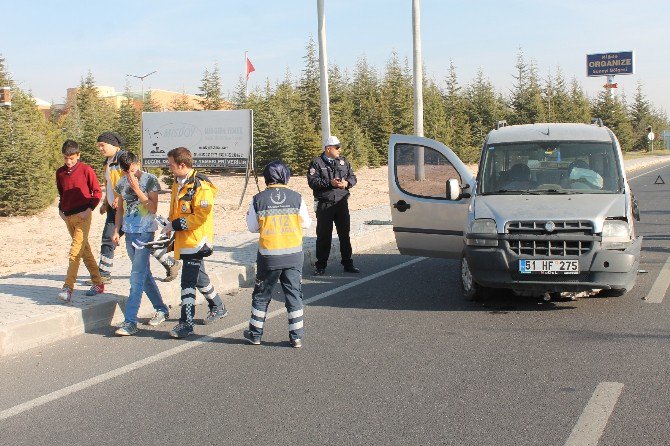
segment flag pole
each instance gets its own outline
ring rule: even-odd
[[[245,98],[248,98],[248,82],[247,63],[247,55],[248,51],[245,51],[244,55],[245,79]]]

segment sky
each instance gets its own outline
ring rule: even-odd
[[[98,85],[111,86],[122,92],[129,80],[131,90],[140,90],[140,81],[126,74],[142,75],[158,70],[144,81],[145,91],[152,88],[197,93],[204,71],[219,65],[225,95],[232,94],[245,69],[244,54],[246,50],[256,70],[250,77],[249,89],[263,87],[268,79],[273,84],[286,77],[287,70],[295,79],[300,76],[310,35],[318,46],[317,0],[189,0],[119,0],[112,2],[87,1],[3,0],[2,24],[0,28],[0,53],[11,76],[23,90],[31,90],[35,97],[62,104],[68,87],[75,87],[90,69]],[[421,33],[424,74],[442,85],[451,62],[455,65],[461,86],[471,83],[479,69],[507,97],[513,87],[516,58],[521,48],[526,59],[535,61],[542,79],[559,69],[568,80],[574,77],[591,97],[598,93],[605,82],[605,77],[586,77],[586,54],[626,51],[635,51],[635,74],[615,77],[618,93],[633,98],[639,81],[648,99],[658,108],[670,113],[670,88],[666,86],[670,65],[669,1],[611,1],[606,2],[525,0],[489,1],[421,0]],[[357,59],[363,56],[381,72],[394,51],[412,65],[412,0],[325,0],[328,63],[353,72]]]

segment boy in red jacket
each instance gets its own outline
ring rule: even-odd
[[[92,219],[92,211],[98,204],[101,198],[101,190],[95,173],[89,165],[79,161],[80,155],[78,144],[72,140],[66,140],[62,147],[62,152],[64,159],[64,165],[56,171],[56,183],[60,198],[58,207],[60,216],[65,222],[72,239],[69,255],[69,264],[64,286],[58,297],[67,302],[71,301],[74,285],[82,258],[90,274],[93,285],[85,294],[91,296],[104,292],[104,284],[96,261],[92,253],[88,240],[88,236]]]

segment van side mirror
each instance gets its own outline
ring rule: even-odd
[[[446,183],[446,198],[453,201],[458,200],[462,198],[468,198],[472,195],[469,193],[463,192],[458,180],[454,179],[449,179]],[[469,188],[469,184],[465,186],[464,185],[463,189]]]

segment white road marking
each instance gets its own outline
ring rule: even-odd
[[[624,386],[623,384],[614,382],[601,382],[597,387],[578,420],[564,446],[596,446],[605,429],[608,420],[611,415]]]
[[[664,168],[669,167],[665,165],[663,166],[653,170],[648,171],[633,177],[627,179],[630,181],[645,175],[655,172]]]
[[[191,349],[221,337],[247,328],[249,323],[245,321],[234,326],[221,330],[210,335],[198,338],[189,342],[185,342],[173,348],[99,375],[61,389],[41,396],[4,410],[0,412],[0,421],[4,420],[32,409],[120,376]],[[336,288],[304,300],[304,304],[312,303],[401,269],[424,260],[424,257],[419,257]],[[266,319],[270,319],[286,312],[283,308],[268,313]]]
[[[656,303],[661,303],[663,300],[668,288],[670,284],[670,256],[666,261],[654,283],[651,289],[645,298],[645,302]]]

